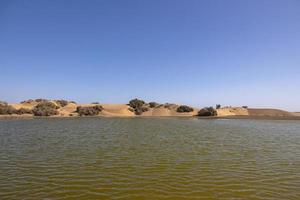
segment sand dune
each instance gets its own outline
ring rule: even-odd
[[[290,112],[277,109],[258,109],[250,108],[249,110],[248,108],[249,115],[252,116],[264,116],[281,117],[286,117],[297,116],[294,113]]]
[[[102,116],[112,116],[123,117],[127,117],[134,116],[134,113],[129,110],[130,107],[128,105],[124,104],[101,104],[102,108],[103,106],[103,111],[101,113]]]
[[[162,104],[153,108],[148,107],[148,111],[144,112],[140,115],[135,115],[135,113],[130,110],[130,106],[126,104],[97,104],[98,105],[102,105],[103,109],[98,116],[109,117],[131,117],[135,116],[144,117],[177,117],[181,116],[186,117],[196,116],[200,109],[194,107],[194,111],[181,113],[177,112],[179,105],[173,104]],[[290,117],[300,117],[300,113],[294,113],[281,110],[277,109],[262,109],[252,108],[232,107],[227,108],[221,108],[216,110],[217,114],[216,118],[221,117],[258,117],[256,118],[265,117],[274,117],[276,118],[281,117],[285,118]],[[87,107],[91,107],[97,105],[95,104],[78,104],[69,102],[67,105],[58,109],[59,114],[56,116],[61,117],[65,117],[78,116],[78,113],[76,113],[77,106]],[[25,102],[17,104],[9,104],[17,109],[23,108],[32,109],[39,103],[32,100],[32,102]],[[59,106],[56,101],[50,101],[55,104]],[[27,114],[23,116],[31,116]],[[15,116],[14,114],[10,116]]]
[[[248,109],[239,107],[235,107],[231,108],[223,108],[217,109],[217,116],[223,117],[226,116],[240,116],[249,115]]]
[[[151,108],[146,112],[142,113],[141,117],[142,116],[194,116],[198,114],[199,109],[196,108],[195,107],[193,112],[180,113],[176,111],[176,110],[178,106],[175,106],[170,108],[166,108],[162,106],[161,107]]]

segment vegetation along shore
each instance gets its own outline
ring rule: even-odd
[[[195,108],[190,106],[167,103],[148,102],[138,99],[133,99],[128,102],[128,104],[102,104],[98,102],[94,102],[89,104],[78,104],[73,101],[64,100],[30,99],[13,105],[3,101],[0,102],[0,118],[18,118],[47,116],[48,117],[80,117],[84,116],[115,117],[194,117],[192,116],[211,118],[229,118],[233,119],[237,118],[276,119],[300,119],[300,113],[287,111],[276,109],[262,109],[248,108],[247,106],[239,107],[221,107],[221,105],[216,105],[215,107]]]

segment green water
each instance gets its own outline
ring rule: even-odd
[[[0,120],[0,199],[45,199],[49,200],[64,199],[139,199],[228,199],[295,200],[300,200],[300,121],[236,120],[200,120],[196,118],[183,119],[177,118],[139,118],[129,119],[107,118],[77,118],[75,119],[44,119],[22,120]]]

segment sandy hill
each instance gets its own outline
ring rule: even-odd
[[[75,112],[78,106],[85,107],[92,107],[96,105],[99,105],[103,107],[103,109],[100,113],[99,116],[110,117],[129,117],[136,116],[134,112],[130,111],[130,106],[126,104],[79,104],[71,103],[69,102],[66,106],[62,107],[59,106],[60,105],[55,101],[49,101],[51,102],[58,106],[60,107],[58,110],[59,114],[58,116],[66,117],[71,116],[77,116],[79,115]],[[148,117],[155,116],[196,116],[199,110],[200,109],[194,108],[194,111],[190,112],[180,113],[176,111],[179,106],[180,105],[172,104],[163,104],[153,108],[150,108],[148,104],[147,103],[148,109],[148,111],[144,112],[140,115],[137,116],[140,116]],[[30,101],[28,102],[24,102],[17,104],[9,104],[12,106],[16,109],[24,108],[28,109],[32,109],[39,103],[34,101]]]
[[[223,108],[217,109],[217,116],[223,117],[226,116],[242,116],[249,115],[248,109],[239,107],[232,107],[228,108]]]
[[[252,116],[263,116],[280,117],[288,117],[295,116],[295,114],[287,111],[276,109],[256,109],[250,108],[249,110],[248,108],[249,115]]]
[[[63,108],[58,101],[49,101],[55,104],[58,108],[57,110],[59,114],[55,116],[65,117],[78,116],[76,110],[78,106],[85,107],[92,107],[96,105],[102,106],[102,110],[98,116],[109,117],[131,117],[135,116],[148,117],[157,117],[180,116],[187,117],[196,116],[200,109],[196,108],[191,112],[176,112],[179,105],[173,104],[158,104],[152,108],[149,103],[143,104],[149,109],[146,111],[141,113],[141,115],[136,115],[133,110],[129,105],[125,104],[77,104],[74,102],[68,102]],[[283,117],[300,117],[300,112],[289,112],[277,109],[261,109],[253,108],[231,107],[223,107],[225,108],[216,109],[217,115],[216,117],[236,117],[240,116],[245,117]],[[24,108],[28,109],[32,109],[39,103],[34,100],[30,100],[17,104],[9,104],[16,109]],[[30,114],[27,114],[23,116],[30,116]]]

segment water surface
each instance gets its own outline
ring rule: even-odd
[[[196,118],[136,118],[130,119],[108,118],[78,118],[74,119],[44,119],[22,120],[0,120],[0,199],[133,199],[227,199],[296,200],[300,200],[300,121],[236,120],[200,120]]]

